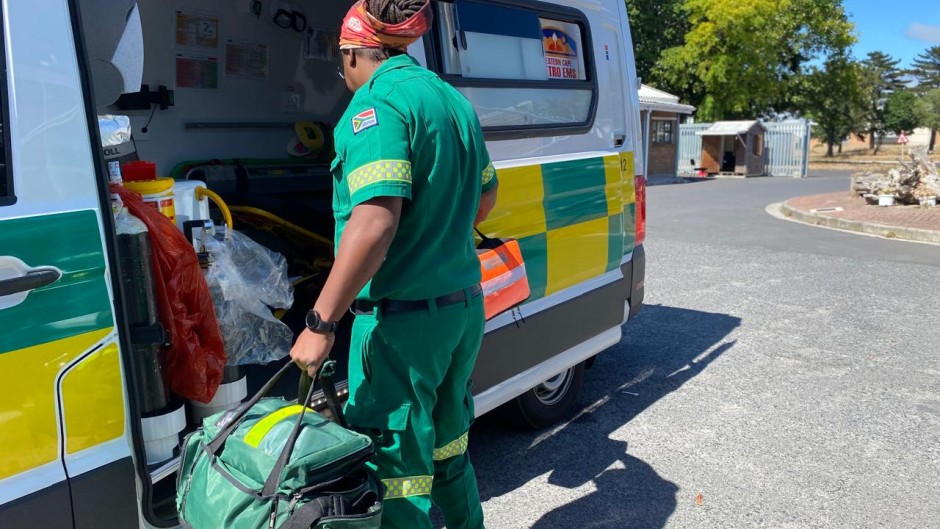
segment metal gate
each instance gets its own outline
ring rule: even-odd
[[[764,123],[765,132],[764,149],[764,171],[766,175],[805,178],[808,174],[809,155],[811,132],[811,122],[804,120],[798,120],[775,123]],[[687,124],[679,126],[678,165],[678,175],[683,176],[693,176],[694,163],[701,164],[702,146],[702,137],[696,134],[707,129],[713,124]]]
[[[693,171],[695,167],[701,164],[702,149],[702,137],[696,134],[710,128],[712,124],[684,124],[680,125],[679,130],[678,158],[677,171],[679,176],[693,176]]]

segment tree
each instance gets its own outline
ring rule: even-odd
[[[940,87],[927,92],[918,100],[918,114],[922,125],[931,129],[932,135],[929,148],[932,151],[935,147],[936,131],[940,129]]]
[[[888,98],[884,106],[885,126],[886,130],[899,134],[912,131],[922,124],[918,111],[918,98],[911,90],[900,90],[891,94]]]
[[[917,90],[923,93],[929,93],[930,91],[940,89],[940,46],[935,46],[928,49],[924,52],[914,59],[910,73],[918,82]],[[938,125],[929,125],[926,123],[936,123],[931,121],[927,121],[924,126],[930,126],[931,134],[929,146],[929,150],[933,151],[935,147],[937,132],[940,128]]]
[[[880,144],[880,139],[887,129],[885,125],[885,101],[893,93],[904,88],[903,73],[898,67],[900,60],[893,59],[890,55],[876,51],[869,53],[866,59],[862,61],[861,82],[862,97],[864,98],[865,111],[864,116],[866,124],[863,132],[869,135],[869,147],[876,152]]]
[[[665,50],[653,73],[654,84],[673,92],[699,107],[698,116],[702,121],[739,117],[753,117],[769,110],[788,111],[805,64],[845,52],[854,42],[853,25],[848,19],[840,0],[685,0],[683,8],[691,28],[681,45]]]
[[[654,67],[660,59],[663,50],[680,45],[689,28],[687,17],[682,7],[684,0],[626,0],[629,18],[631,25],[637,74],[644,82],[649,82]]]
[[[860,68],[857,63],[844,56],[839,56],[830,59],[825,63],[824,68],[813,67],[804,80],[801,93],[797,100],[798,105],[815,123],[815,135],[827,144],[827,157],[834,156],[834,146],[845,140],[858,126],[857,121],[863,103],[860,88]]]
[[[916,57],[912,63],[912,67],[909,72],[918,81],[918,88],[924,91],[935,89],[940,89],[940,46],[935,46],[928,49]]]

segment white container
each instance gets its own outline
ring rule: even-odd
[[[191,409],[191,419],[194,424],[200,425],[205,418],[220,412],[237,407],[247,397],[247,380],[245,376],[240,379],[230,383],[220,385],[218,390],[212,400],[208,403],[203,403],[195,401],[190,401]]]
[[[209,200],[205,198],[197,199],[196,192],[198,188],[206,188],[205,183],[197,180],[184,180],[175,182],[175,203],[176,223],[179,229],[183,231],[185,222],[195,220],[210,220]]]
[[[878,206],[895,206],[895,196],[891,195],[878,195]]]
[[[169,413],[159,416],[141,419],[141,428],[144,441],[147,464],[152,465],[164,462],[172,458],[174,449],[179,445],[179,434],[186,426],[185,406],[180,406],[179,408]]]
[[[937,197],[925,197],[927,198],[923,198],[919,199],[920,203],[921,206],[930,207],[936,207],[937,205]]]

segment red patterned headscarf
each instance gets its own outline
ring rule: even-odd
[[[432,18],[432,13],[429,0],[424,5],[417,13],[407,20],[399,24],[386,24],[378,20],[368,12],[364,0],[359,0],[352,7],[344,20],[341,32],[339,45],[341,49],[372,48],[388,48],[405,51],[409,45],[417,41],[429,29]]]

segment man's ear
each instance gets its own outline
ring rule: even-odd
[[[349,64],[351,68],[355,68],[356,66],[358,55],[356,50],[350,50],[349,52],[350,60]]]

